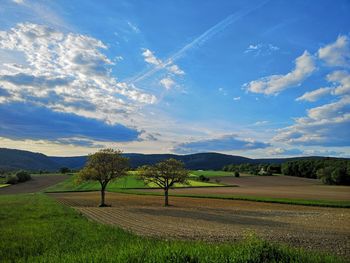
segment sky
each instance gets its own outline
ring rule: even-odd
[[[123,0],[118,1],[68,0],[0,0],[0,147],[28,150],[55,156],[72,156],[92,153],[102,148],[117,148],[129,153],[165,153],[186,154],[202,152],[217,152],[256,158],[307,156],[321,155],[326,156],[350,157],[350,0],[295,1],[273,0],[246,1],[182,0],[171,1]]]

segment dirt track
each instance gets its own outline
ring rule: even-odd
[[[15,194],[28,193],[32,193],[41,191],[50,186],[58,183],[68,178],[70,176],[66,175],[45,175],[41,176],[33,176],[32,179],[28,181],[23,183],[19,183],[15,185],[11,185],[6,187],[0,188],[0,195]]]
[[[139,234],[167,238],[191,239],[211,241],[230,241],[240,239],[247,233],[253,232],[267,240],[282,242],[295,246],[327,251],[350,257],[350,209],[311,207],[227,200],[202,199],[190,198],[171,197],[170,201],[173,206],[168,208],[162,207],[163,198],[154,196],[140,196],[112,193],[107,193],[107,201],[113,207],[98,208],[99,192],[90,192],[88,193],[59,193],[49,194],[63,204],[73,207],[90,218],[102,223],[116,225]]]
[[[230,177],[217,177],[212,180],[219,179],[221,183],[239,186],[237,187],[213,187],[172,189],[170,194],[187,194],[210,195],[239,196],[252,196],[261,197],[284,198],[298,199],[319,200],[331,200],[350,201],[350,186],[331,186],[322,184],[319,180],[295,177],[287,176],[246,176],[238,178]],[[143,192],[148,191],[162,191],[155,189],[148,189],[144,190],[139,190]]]

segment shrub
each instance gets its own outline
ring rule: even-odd
[[[209,178],[204,176],[205,175],[201,175],[198,177],[199,181],[206,182],[208,182],[210,179]]]
[[[22,170],[17,172],[16,172],[15,176],[17,177],[18,181],[19,182],[23,182],[27,181],[31,179],[31,175],[27,172]]]
[[[240,173],[237,171],[235,171],[234,174],[235,177],[240,177]]]
[[[66,167],[63,167],[59,169],[60,173],[65,174],[71,172],[71,170],[70,169]]]
[[[6,184],[16,184],[18,183],[18,179],[16,175],[12,174],[10,174],[6,176]]]

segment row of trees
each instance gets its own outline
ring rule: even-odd
[[[223,169],[225,171],[236,172],[253,174],[254,175],[265,175],[280,174],[281,172],[281,165],[277,164],[259,164],[246,163],[242,164],[232,164],[224,166]]]
[[[126,175],[129,168],[129,162],[128,158],[122,156],[122,152],[118,150],[108,149],[104,149],[88,156],[88,160],[85,166],[78,174],[77,178],[78,182],[87,181],[98,181],[101,186],[101,198],[100,207],[106,206],[105,197],[106,188],[109,182],[115,179],[120,178]],[[139,168],[138,173],[139,177],[144,180],[145,183],[154,183],[162,189],[164,190],[164,206],[169,206],[168,193],[170,188],[176,183],[186,184],[189,173],[184,167],[184,164],[180,161],[173,159],[169,159],[153,165],[146,165]]]
[[[329,158],[319,158],[321,159],[316,159],[298,160],[286,162],[282,164],[282,174],[286,175],[310,178],[317,178],[321,179],[323,183],[327,184],[342,185],[350,185],[350,160],[343,159]]]

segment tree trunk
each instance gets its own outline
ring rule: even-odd
[[[164,192],[165,198],[165,202],[164,206],[169,206],[168,197],[168,189],[163,190],[166,192]]]
[[[102,186],[101,189],[101,201],[99,207],[104,207],[106,206],[105,201],[105,186]]]

